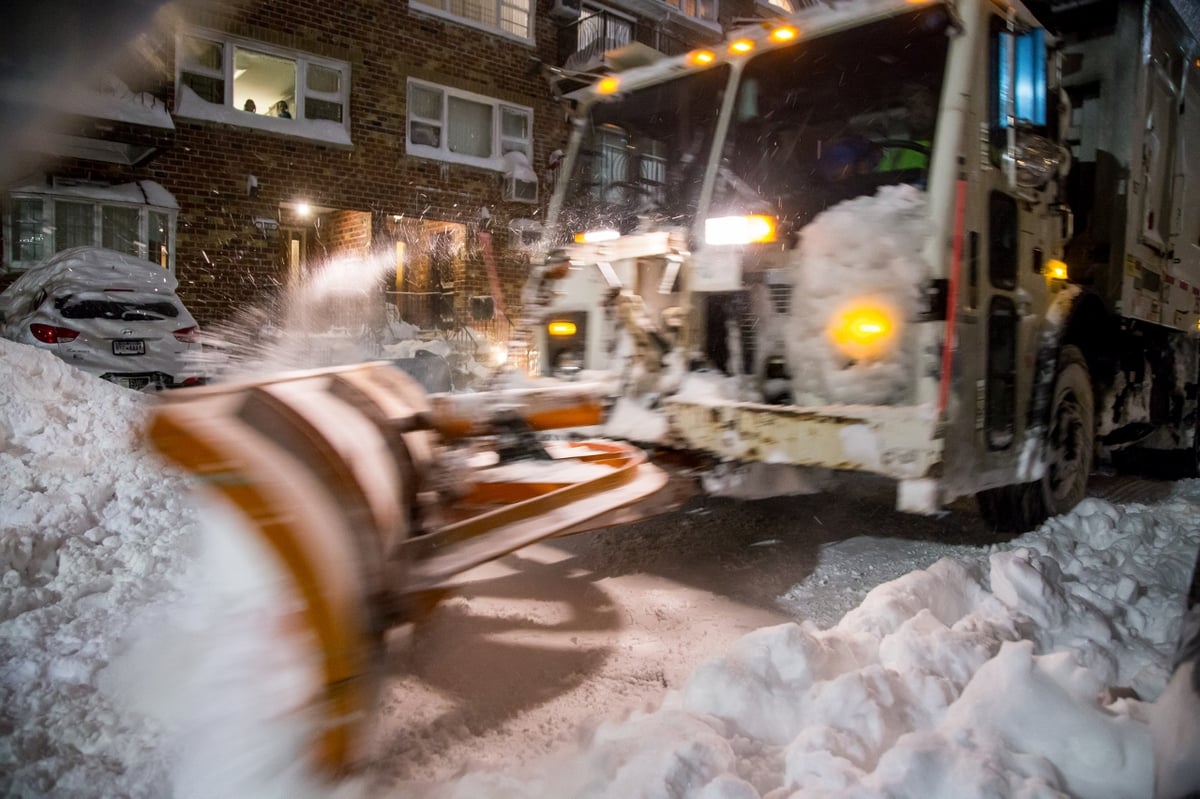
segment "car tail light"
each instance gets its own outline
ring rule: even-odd
[[[72,341],[80,335],[78,331],[63,327],[37,323],[30,324],[30,331],[37,340],[44,343],[54,344]]]
[[[172,333],[176,339],[182,343],[195,344],[200,343],[200,329],[196,326],[191,326],[176,330]]]
[[[179,385],[182,387],[187,387],[203,385],[205,380],[201,377],[194,376],[184,379]]]

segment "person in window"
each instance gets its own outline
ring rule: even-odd
[[[292,117],[288,108],[286,101],[281,100],[277,102],[275,109],[277,118],[291,119]]]
[[[256,113],[256,105],[253,99],[247,99],[244,104],[243,110],[250,113]]]

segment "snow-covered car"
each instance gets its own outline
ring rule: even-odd
[[[0,294],[0,333],[4,338],[46,349],[75,367],[130,389],[152,390],[204,383],[197,361],[201,348],[198,324],[176,294],[177,280],[165,269],[138,257],[107,249],[89,246],[64,250],[30,268]]]

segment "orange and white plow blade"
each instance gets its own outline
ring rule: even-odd
[[[242,514],[276,554],[303,605],[301,632],[319,648],[322,683],[315,699],[322,722],[309,747],[315,769],[333,777],[353,768],[363,757],[364,738],[381,676],[383,633],[388,625],[409,621],[463,571],[647,497],[662,488],[667,478],[636,448],[608,441],[573,446],[562,461],[582,460],[604,467],[580,482],[508,480],[492,469],[479,469],[464,496],[417,512],[417,496],[430,496],[429,473],[437,455],[442,426],[452,436],[484,433],[486,425],[447,413],[442,425],[418,386],[394,366],[381,363],[280,376],[262,381],[173,391],[153,413],[148,430],[151,443],[166,458],[195,475]],[[432,514],[448,520],[438,529],[419,528],[418,516]],[[591,407],[580,413],[565,412],[562,418],[590,418]]]

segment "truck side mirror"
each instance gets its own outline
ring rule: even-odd
[[[1070,153],[1066,149],[1047,137],[1024,130],[1017,130],[1015,138],[1015,145],[1005,149],[1002,158],[1006,170],[1015,175],[1016,186],[1023,189],[1041,189],[1057,174],[1064,174],[1070,167]]]
[[[1013,188],[1028,189],[1044,187],[1069,158],[1069,154],[1048,136],[1048,104],[1047,99],[1048,77],[1045,32],[1036,28],[1022,33],[1010,29],[997,32],[993,52],[995,60],[992,105],[993,134],[1003,137],[1004,143],[1000,160]]]

